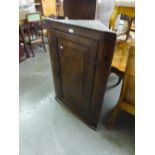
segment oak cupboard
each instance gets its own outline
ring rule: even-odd
[[[113,55],[116,37],[116,34],[107,29],[100,21],[96,20],[58,20],[46,18],[46,22],[48,29],[48,36],[50,52],[50,56],[52,67],[53,76],[56,98],[57,101],[67,107],[89,126],[95,129],[97,128],[104,95]]]

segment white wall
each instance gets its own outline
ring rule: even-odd
[[[35,1],[33,0],[19,0],[19,5],[23,5],[33,3]]]
[[[34,3],[34,0],[19,0],[19,12],[20,14],[23,14],[23,11],[29,12],[30,13],[30,12],[36,12],[36,10],[34,5],[28,5]],[[26,5],[27,7],[25,8]],[[24,8],[23,8],[24,5]],[[24,13],[24,14],[26,14]],[[24,16],[25,16],[25,15]]]
[[[114,6],[114,1],[116,0],[97,0],[98,2],[96,8],[96,19],[98,19],[102,22],[107,26],[109,26],[109,19],[112,13]]]

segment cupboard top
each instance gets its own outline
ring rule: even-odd
[[[116,33],[110,30],[103,24],[98,20],[67,20],[60,20],[54,19],[47,17],[46,16],[45,20],[48,27],[52,28],[66,32],[76,34],[74,35],[79,35],[83,36],[86,35],[89,37],[87,38],[92,38],[96,39],[104,33],[104,34],[107,33],[110,35],[108,36],[115,36],[116,34]],[[89,34],[90,32],[91,30],[91,34]],[[80,28],[80,32],[79,30]],[[94,37],[95,35],[95,38]]]

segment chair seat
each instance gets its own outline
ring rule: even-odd
[[[116,6],[129,7],[135,7],[135,0],[115,0],[115,4]]]
[[[128,58],[129,51],[128,53],[129,49],[129,47],[134,44],[134,43],[133,39],[132,41],[117,42],[116,44],[117,44],[115,49],[113,58],[112,63],[112,67],[116,68],[117,69],[122,72],[125,72],[126,67]]]
[[[35,44],[43,42],[42,41],[42,39],[41,38],[37,38],[37,39],[31,41],[31,44]]]
[[[33,44],[42,42],[42,38],[40,37],[36,38],[35,36],[31,37],[33,36],[30,37],[31,41],[31,44]],[[28,36],[25,36],[25,40],[28,44],[29,43],[29,39]]]

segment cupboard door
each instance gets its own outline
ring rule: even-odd
[[[57,32],[56,37],[57,35],[57,44],[58,48],[57,52],[59,64],[60,80],[61,90],[61,94],[59,99],[64,103],[80,114],[88,115],[90,114],[91,104],[92,89],[93,85],[94,73],[94,65],[96,61],[97,43],[96,41],[89,39],[79,37],[74,35],[61,32]]]

